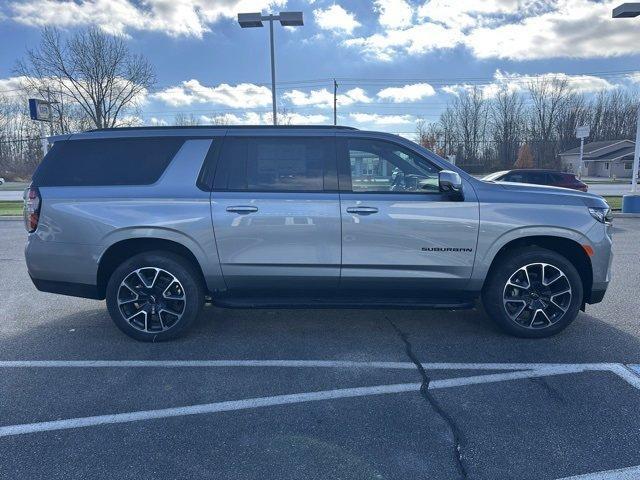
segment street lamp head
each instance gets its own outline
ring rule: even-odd
[[[280,22],[282,26],[303,26],[303,12],[280,12],[279,16]]]
[[[263,27],[262,17],[261,13],[238,13],[238,21],[241,27],[244,28]]]
[[[613,11],[613,18],[629,18],[636,17],[640,15],[640,3],[636,2],[630,3],[625,3],[617,7]]]

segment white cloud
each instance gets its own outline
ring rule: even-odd
[[[333,93],[324,88],[320,90],[312,90],[306,93],[300,90],[294,90],[288,91],[283,94],[283,98],[295,106],[314,106],[322,108],[333,108]],[[338,94],[337,99],[338,105],[343,106],[348,106],[357,103],[369,103],[373,101],[362,88],[353,88],[342,94]]]
[[[384,27],[395,28],[406,27],[411,25],[413,14],[413,8],[406,0],[375,0],[375,8],[378,13],[379,11],[379,23]]]
[[[272,117],[271,113],[246,112],[242,114],[229,113],[209,116],[205,115],[200,115],[200,120],[205,124],[230,125],[267,125],[272,123]],[[307,115],[295,113],[284,112],[277,115],[280,124],[304,125],[305,124],[326,124],[329,120],[329,116],[318,114],[311,114]]]
[[[403,87],[389,87],[381,90],[376,94],[380,99],[387,100],[398,103],[407,102],[414,102],[424,98],[436,95],[435,89],[429,83],[419,83],[402,86]]]
[[[286,0],[148,0],[141,2],[130,0],[24,0],[19,2],[15,0],[9,4],[8,16],[18,22],[33,26],[44,26],[49,25],[65,27],[95,25],[107,32],[115,34],[125,34],[131,30],[161,31],[171,36],[186,36],[201,37],[206,32],[210,31],[210,25],[223,18],[235,18],[239,11],[257,11],[275,9],[286,5]]]
[[[487,84],[482,84],[476,85],[482,91],[484,98],[494,98],[502,89],[506,89],[509,93],[526,91],[531,83],[536,81],[545,79],[550,80],[556,79],[560,81],[566,81],[571,89],[576,93],[587,94],[617,88],[621,84],[614,84],[604,78],[588,75],[568,75],[564,73],[548,73],[536,75],[525,75],[514,73],[508,73],[497,70],[494,75],[494,80]],[[455,84],[443,87],[441,90],[446,93],[458,95],[465,91],[469,91],[473,89],[475,85],[470,84]]]
[[[611,18],[611,11],[616,2],[601,3],[588,0],[558,0],[555,9],[536,16],[526,18],[520,22],[509,23],[492,28],[485,27],[476,29],[469,33],[466,40],[467,47],[479,58],[503,58],[517,60],[525,60],[566,57],[593,58],[638,53],[640,49],[637,40],[637,23]]]
[[[6,98],[10,98],[25,97],[27,93],[23,86],[28,77],[22,77],[11,77],[3,79],[0,79],[0,97]]]
[[[361,49],[368,57],[383,61],[391,61],[402,51],[411,54],[421,54],[438,49],[452,48],[464,40],[464,36],[460,31],[432,23],[415,24],[407,29],[390,29],[383,33],[377,33],[367,37],[361,37],[345,40],[344,45]]]
[[[153,97],[171,106],[187,106],[193,104],[213,104],[222,105],[234,108],[251,108],[267,106],[271,104],[271,90],[266,87],[248,83],[243,83],[233,86],[224,83],[214,87],[208,87],[201,84],[198,80],[193,79],[185,82],[178,86],[167,88],[154,94]]]
[[[408,9],[401,7],[405,0],[378,0],[377,9],[382,30],[370,35],[344,41],[345,45],[361,49],[368,57],[387,62],[404,53],[418,55],[437,50],[445,50],[464,46],[478,59],[501,58],[519,61],[553,58],[597,58],[640,53],[640,45],[637,41],[637,20],[611,19],[611,10],[619,4],[619,0],[427,0],[418,9],[416,15],[411,15],[411,6],[407,5]]]
[[[365,113],[350,113],[349,117],[357,123],[379,125],[394,125],[414,123],[416,121],[415,117],[408,115],[385,115]]]
[[[352,34],[353,30],[361,25],[356,19],[354,14],[347,11],[341,6],[337,4],[334,4],[325,9],[317,9],[313,11],[315,21],[320,28],[324,30],[329,30],[335,33]]]
[[[155,126],[166,126],[170,124],[165,120],[160,118],[155,117],[151,117],[149,121],[150,125]]]

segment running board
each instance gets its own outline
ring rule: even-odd
[[[475,301],[468,299],[463,300],[447,299],[417,299],[413,298],[405,299],[360,299],[355,300],[335,299],[323,299],[276,298],[278,299],[268,298],[250,297],[252,298],[213,298],[212,303],[217,306],[227,308],[296,309],[316,309],[331,308],[342,309],[346,308],[359,309],[445,309],[453,310],[475,308]]]

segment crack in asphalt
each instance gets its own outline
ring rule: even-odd
[[[406,353],[410,360],[415,364],[422,379],[420,390],[422,396],[433,410],[440,416],[450,429],[453,439],[455,453],[456,465],[461,478],[465,479],[469,478],[466,467],[463,460],[462,446],[463,442],[463,436],[454,420],[450,416],[440,405],[438,401],[433,396],[429,390],[430,378],[427,374],[422,364],[413,351],[412,345],[408,338],[408,335],[404,332],[391,320],[387,316],[387,320],[405,345]]]

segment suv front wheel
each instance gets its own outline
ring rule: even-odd
[[[198,316],[204,303],[204,290],[200,276],[191,263],[179,255],[161,250],[137,255],[128,259],[116,268],[109,280],[106,291],[106,302],[111,317],[119,329],[136,340],[152,342],[172,339],[182,333]]]
[[[583,287],[580,275],[574,265],[559,253],[539,247],[527,247],[512,252],[500,259],[500,263],[493,268],[483,289],[483,304],[488,315],[506,332],[519,337],[532,338],[541,338],[551,336],[563,330],[576,318],[583,300]]]

